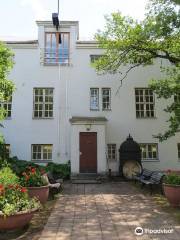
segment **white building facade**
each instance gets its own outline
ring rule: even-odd
[[[180,138],[179,134],[162,143],[152,136],[163,131],[167,128],[166,122],[168,115],[162,110],[166,107],[167,101],[159,100],[148,87],[149,79],[162,77],[159,68],[160,61],[155,66],[140,67],[130,72],[118,91],[121,76],[108,74],[104,75],[98,75],[91,65],[92,61],[104,52],[98,48],[96,43],[92,41],[78,41],[78,21],[61,21],[58,32],[50,21],[38,21],[38,41],[8,42],[8,46],[13,49],[15,56],[15,65],[10,75],[16,86],[16,90],[12,97],[12,101],[5,105],[9,110],[7,119],[3,122],[4,128],[2,129],[6,143],[10,148],[10,156],[16,156],[20,159],[43,163],[51,162],[64,163],[70,160],[72,174],[85,173],[106,173],[110,169],[115,175],[119,171],[119,147],[126,139],[129,134],[140,144],[142,151],[142,166],[153,170],[180,169]]]

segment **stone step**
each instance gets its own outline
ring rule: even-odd
[[[88,179],[74,179],[70,182],[72,182],[72,184],[99,184],[102,182],[100,180]]]
[[[95,180],[100,177],[98,174],[91,174],[87,173],[89,174],[79,174],[71,176],[71,180]]]

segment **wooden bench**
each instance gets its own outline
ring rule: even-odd
[[[150,187],[150,191],[152,195],[152,193],[154,184],[155,185],[157,185],[155,186],[162,184],[162,180],[164,176],[164,173],[160,172],[153,172],[149,179],[140,179],[141,184],[142,182],[142,187],[146,185]],[[162,187],[161,190],[162,192]]]

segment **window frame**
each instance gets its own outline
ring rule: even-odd
[[[107,146],[107,155],[108,161],[115,161],[116,163],[117,159],[117,144],[115,143],[108,143]],[[115,154],[113,159],[113,154],[112,150],[113,152],[112,146],[115,146]],[[109,150],[110,152],[111,157],[109,157]],[[110,146],[110,150],[109,148]]]
[[[2,108],[7,112],[7,116],[5,116],[5,120],[13,118],[12,117],[12,95],[8,101],[4,101],[0,102],[0,108]],[[10,109],[9,111],[9,107],[10,105]],[[10,117],[9,115],[10,112]]]
[[[111,96],[111,88],[107,87],[103,87],[102,89],[101,87],[101,99],[102,103],[101,101],[102,107],[102,111],[111,111],[111,99],[112,101]],[[109,94],[110,92],[109,97],[109,108],[104,108],[103,105],[104,104],[103,101],[104,94],[103,93],[104,90],[109,90]],[[106,103],[107,105],[107,102]]]
[[[90,90],[90,111],[99,111],[100,109],[100,105],[99,96],[100,94],[99,95],[99,91],[100,93],[99,88],[95,87],[91,87]],[[93,96],[91,94],[91,90],[97,90],[98,96],[97,94],[98,105],[97,109],[93,108],[92,109],[91,103],[91,99]]]
[[[33,119],[53,119],[54,117],[54,88],[49,87],[41,88],[43,87],[38,88],[40,87],[36,87],[34,88],[33,89]],[[35,99],[36,96],[35,93],[36,90],[42,90],[43,92],[43,102],[36,102]],[[45,114],[46,111],[45,106],[47,103],[48,105],[52,104],[52,116],[50,116],[46,117]],[[48,102],[45,101],[45,99],[47,95],[45,93],[46,90],[52,90],[52,101],[53,99],[52,103]],[[35,104],[39,105],[42,104],[42,117],[38,116],[35,116],[35,112],[37,111],[38,113],[41,112],[36,110],[35,109]],[[48,112],[50,112],[49,110]]]
[[[70,62],[70,32],[51,32],[47,31],[46,33],[45,31],[45,40],[44,57],[44,64],[49,65],[57,65],[59,64],[64,65],[68,65]],[[57,55],[59,55],[59,39],[61,34],[61,40],[63,35],[63,39],[65,34],[68,35],[68,54],[65,54],[69,56],[67,57],[69,58],[64,58],[68,60],[66,61],[68,62],[64,62],[60,61],[60,59],[64,59],[63,57],[61,58]],[[50,43],[51,47],[50,49],[54,49],[52,47],[52,35],[55,34],[56,44],[55,52],[49,52],[51,53],[46,52],[47,48],[47,38],[48,34],[51,35],[51,45]],[[55,54],[56,56],[55,58],[51,58],[56,60],[54,62],[48,61],[47,62],[48,57],[46,57],[46,54]],[[66,48],[62,48],[63,50]],[[65,52],[63,51],[62,51],[63,53]],[[64,54],[61,55],[64,56]]]
[[[53,156],[52,158],[53,154],[53,144],[31,144],[31,161],[34,162],[52,162]],[[51,149],[51,154],[50,152],[51,156],[51,159],[45,159],[45,161],[43,155],[45,154],[43,150],[44,150],[43,148],[48,146],[49,147],[50,145]],[[33,151],[33,147],[35,146],[38,147],[40,146],[41,148],[41,152],[36,151],[36,152]],[[33,158],[33,154],[36,154],[36,156],[39,152],[41,156],[41,159],[36,158],[36,159]],[[46,153],[47,155],[49,154],[47,153]]]
[[[142,153],[142,148],[141,151],[141,160],[145,162],[150,161],[154,161],[155,162],[159,161],[159,148],[158,143],[139,143],[140,149],[142,145],[145,145],[146,149],[146,158],[143,158]],[[148,147],[150,144],[151,146],[154,145],[156,146],[156,158],[150,158],[149,156],[149,152]],[[153,156],[153,152],[151,152],[152,154]]]
[[[141,88],[138,87],[134,89],[135,99],[135,111],[136,119],[154,119],[156,118],[155,103],[155,95],[153,91],[151,89],[147,87]],[[142,98],[143,96],[143,102],[139,101],[139,102],[136,101],[136,97],[139,97],[140,100],[141,95],[136,95],[136,91],[141,91],[139,90],[143,91]],[[153,97],[153,102],[150,101],[148,102],[145,100],[146,96],[150,99],[150,97]],[[146,91],[152,91],[152,95],[146,95],[145,92]],[[147,116],[147,112],[149,111],[151,113],[153,111],[153,116]],[[151,110],[150,109],[150,105],[153,105],[153,110]],[[143,105],[143,110],[141,110],[140,104],[141,105]],[[137,105],[139,105],[139,109],[137,111]],[[149,105],[149,109],[147,109],[147,105]],[[137,113],[137,112],[139,112],[139,117]],[[142,116],[142,112],[143,112],[143,115],[145,116]]]

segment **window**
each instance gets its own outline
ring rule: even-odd
[[[158,158],[158,144],[154,143],[152,144],[140,144],[141,152],[142,161],[143,160],[157,160]]]
[[[107,144],[107,149],[108,147],[107,151],[108,149],[108,160],[116,160],[116,144]]]
[[[53,88],[34,88],[34,108],[33,110],[34,114],[34,118],[52,118],[53,116]]]
[[[180,143],[177,144],[178,150],[178,158],[180,161]]]
[[[111,89],[109,88],[103,88],[102,91],[102,110],[111,110]]]
[[[92,63],[93,63],[100,58],[104,56],[105,55],[90,55],[91,64]]]
[[[52,159],[52,146],[54,145],[34,145],[33,143],[32,148],[32,160],[34,161],[38,160],[36,161],[51,161]]]
[[[91,88],[90,91],[90,110],[99,110],[99,89],[97,88]]]
[[[5,144],[5,153],[7,158],[11,157],[10,156],[10,144]]]
[[[59,63],[61,64],[65,64],[69,63],[69,33],[63,33],[56,32],[52,33],[46,33],[45,42],[45,52],[44,57],[45,63],[51,64],[55,64]]]
[[[2,108],[7,112],[5,114],[6,118],[10,118],[11,117],[12,103],[12,97],[10,97],[9,101],[5,101],[0,103],[0,108]]]
[[[139,118],[151,118],[155,117],[155,112],[154,108],[155,106],[154,95],[152,90],[147,88],[143,88],[139,89],[135,89],[135,93],[136,109],[136,117]]]

